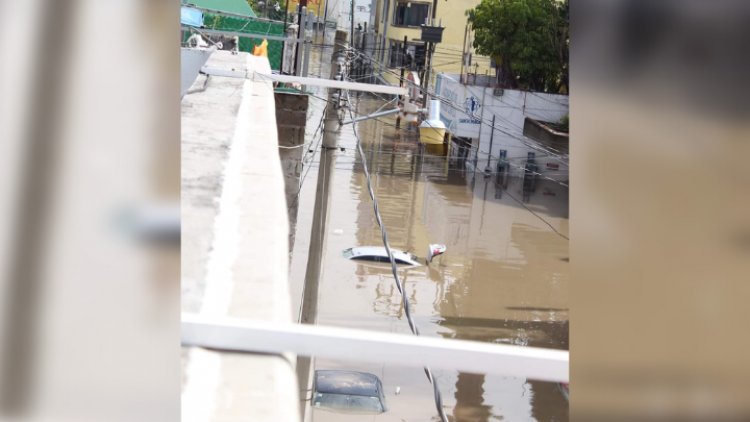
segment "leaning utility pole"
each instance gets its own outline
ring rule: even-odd
[[[328,103],[325,110],[322,145],[321,149],[311,234],[299,322],[305,324],[315,324],[317,315],[318,292],[323,248],[325,240],[326,223],[329,201],[329,195],[330,183],[334,168],[335,154],[340,127],[338,115],[338,106],[340,102],[340,90],[329,89]],[[343,80],[344,74],[343,62],[339,61],[340,54],[344,47],[347,35],[345,31],[337,31],[331,59],[331,79]],[[307,389],[311,381],[311,357],[297,356],[297,370],[298,382],[301,389]],[[303,419],[307,402],[303,401],[300,406]]]
[[[423,107],[427,108],[430,71],[432,64],[432,55],[434,51],[434,44],[442,42],[442,35],[444,28],[440,25],[434,27],[434,17],[430,25],[422,25],[422,29],[421,40],[426,42],[425,61],[425,70],[423,84]],[[434,15],[434,8],[433,10],[433,17]]]

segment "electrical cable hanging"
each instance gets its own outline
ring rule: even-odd
[[[356,127],[356,122],[354,122],[352,128],[357,142],[357,146],[367,184],[368,191],[373,203],[373,207],[376,220],[381,232],[382,241],[390,261],[392,274],[398,290],[401,295],[404,312],[406,319],[411,330],[414,335],[420,335],[419,330],[415,323],[411,314],[411,306],[400,279],[398,275],[396,263],[391,249],[389,244],[387,232],[381,217],[377,200],[372,185],[371,177],[367,166],[367,162]],[[424,371],[433,388],[434,397],[436,408],[442,422],[448,422],[448,419],[443,408],[442,397],[439,389],[430,369],[425,366]],[[351,102],[348,89],[346,91],[347,102],[349,105],[348,110],[351,118],[354,119],[354,115],[351,108]]]
[[[509,159],[523,159],[527,157],[515,157],[513,158],[506,158],[504,162],[510,167],[525,171],[567,188],[568,184],[546,176],[544,174],[527,169],[523,166],[511,163]],[[371,119],[387,126],[397,127],[393,124],[375,117]],[[331,101],[308,92],[307,94],[313,97],[330,103]],[[375,96],[385,102],[391,102],[394,100],[387,100],[375,93],[368,93]],[[491,156],[490,152],[480,150],[476,153],[485,156]],[[539,157],[556,157],[555,155],[548,152],[542,152],[543,155]],[[474,147],[457,146],[461,149],[469,149],[470,151],[474,151]],[[498,146],[508,146],[503,144],[498,144]]]
[[[544,147],[532,144],[522,138],[486,121],[486,119],[478,119],[481,123],[510,137],[517,140],[528,147],[541,152],[544,152],[554,157],[563,164],[567,166],[568,164],[565,162],[563,157],[565,154],[551,147]],[[449,99],[428,91],[408,80],[404,80],[403,82],[408,85],[415,87],[433,97],[441,100],[442,103],[460,112],[464,112],[464,110],[456,105]],[[384,71],[400,78],[400,75],[394,71],[383,66],[384,65],[356,50],[350,49],[351,52],[369,60],[371,62],[381,67]],[[513,124],[512,122],[508,121],[508,123]],[[504,120],[502,116],[500,120]]]

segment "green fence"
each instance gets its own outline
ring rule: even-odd
[[[246,18],[220,16],[209,13],[204,13],[204,28],[209,29],[264,35],[284,36],[284,27],[283,23],[256,20],[251,18],[245,19]],[[282,42],[275,40],[268,40],[268,57],[272,69],[280,71]],[[252,52],[254,45],[261,45],[262,39],[240,37],[239,42],[239,50],[245,52]]]

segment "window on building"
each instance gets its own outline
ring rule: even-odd
[[[407,42],[405,55],[403,49],[403,41],[390,40],[389,47],[389,60],[388,65],[392,68],[398,68],[403,66],[410,70],[420,70],[424,68],[425,62],[425,47],[424,43],[418,42]]]
[[[393,25],[400,26],[418,26],[424,24],[430,12],[430,3],[409,2],[403,1],[397,1],[395,8]]]

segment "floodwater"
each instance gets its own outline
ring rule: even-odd
[[[457,144],[445,155],[417,144],[415,131],[394,129],[395,117],[358,123],[356,127],[367,155],[372,181],[391,246],[424,257],[429,243],[445,243],[448,251],[429,265],[399,270],[405,290],[411,301],[415,321],[424,336],[568,350],[568,188],[551,180],[537,180],[532,193],[519,177],[502,180],[498,175],[475,172]],[[342,257],[341,251],[352,246],[382,245],[351,125],[341,131],[330,188],[329,207],[322,247],[323,255],[315,319],[318,324],[397,333],[410,333],[389,265],[350,261]],[[443,397],[446,412],[453,421],[568,421],[568,403],[556,384],[494,375],[472,374],[432,368]],[[421,367],[385,365],[377,362],[357,362],[355,355],[350,362],[315,359],[314,369],[346,369],[373,373],[383,381],[388,411],[379,415],[353,415],[313,409],[312,420],[318,422],[339,420],[414,421],[437,420],[431,387]],[[305,278],[318,168],[316,160],[319,150],[313,143],[305,155],[290,274],[294,303],[299,307]],[[371,95],[351,99],[358,115],[383,107],[384,100]],[[311,98],[307,136],[311,135],[321,117],[323,101]],[[322,75],[327,76],[327,69],[317,66]],[[315,94],[325,98],[325,90]],[[314,53],[313,64],[320,60]]]

